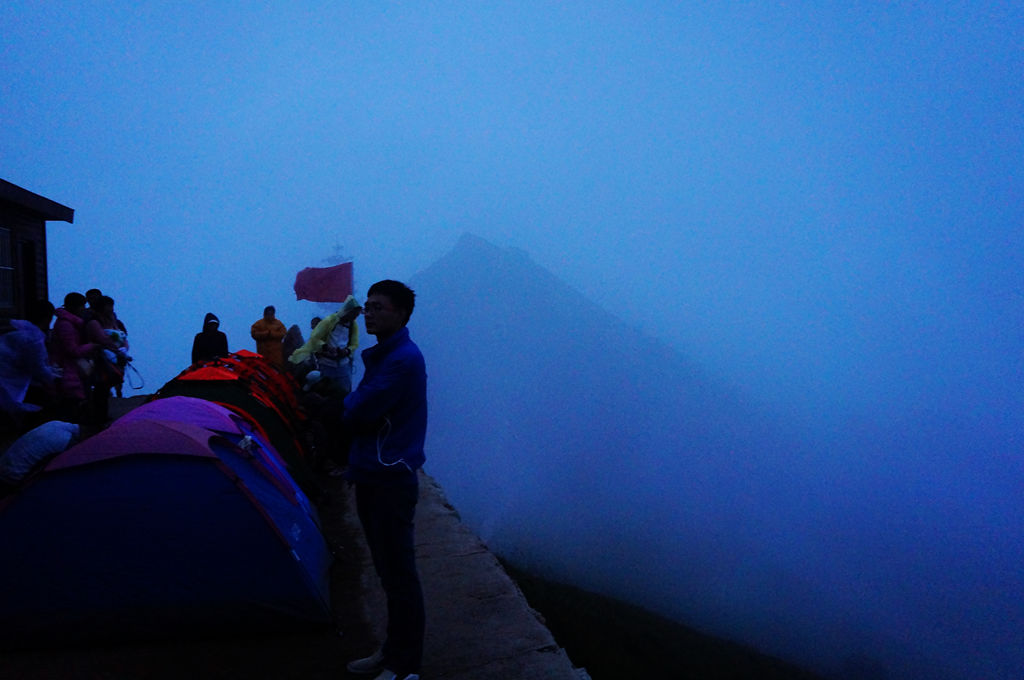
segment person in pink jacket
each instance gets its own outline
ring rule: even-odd
[[[89,379],[95,365],[93,359],[98,349],[98,345],[85,341],[85,324],[82,318],[85,312],[86,298],[81,293],[73,292],[67,294],[64,299],[64,305],[56,310],[56,318],[51,332],[50,349],[51,361],[63,372],[57,383],[58,401],[58,411],[61,420],[79,423],[83,416],[83,405],[86,399]]]

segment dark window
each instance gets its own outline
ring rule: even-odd
[[[30,240],[22,240],[17,243],[17,255],[15,276],[16,278],[15,293],[18,299],[20,309],[22,314],[26,313],[28,309],[35,300],[45,298],[45,290],[39,291],[38,272],[36,253],[36,244]]]
[[[15,303],[14,286],[14,274],[11,230],[4,228],[0,228],[0,308],[13,308]]]

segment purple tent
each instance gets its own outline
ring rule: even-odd
[[[237,446],[228,436],[243,437],[244,423],[226,436],[189,422],[143,419],[138,415],[117,421],[109,429],[58,455],[31,483],[0,505],[0,535],[6,556],[0,563],[0,643],[6,646],[51,645],[56,641],[113,640],[290,629],[303,624],[329,623],[328,571],[331,557],[311,511],[293,482],[286,485],[262,448]],[[185,412],[208,425],[225,428],[233,419],[195,403]],[[166,416],[187,404],[180,402],[148,409]]]
[[[288,472],[287,463],[265,437],[244,418],[226,407],[211,401],[187,396],[174,396],[154,400],[140,406],[121,417],[117,422],[117,426],[138,421],[164,421],[174,423],[189,423],[223,435],[233,443],[240,446],[262,458],[267,469],[273,473],[283,492],[300,503],[319,525],[319,519],[311,502]]]
[[[198,398],[182,396],[175,396],[150,401],[130,411],[118,420],[118,424],[143,420],[162,420],[176,422],[187,422],[216,432],[229,433],[238,433],[245,424],[244,419],[227,408],[213,402]]]

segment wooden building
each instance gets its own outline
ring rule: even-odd
[[[4,180],[0,178],[0,318],[23,318],[28,304],[33,300],[49,299],[48,285],[46,234],[46,222],[51,221],[73,222],[74,210]],[[58,307],[62,301],[52,301]]]

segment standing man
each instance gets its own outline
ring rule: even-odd
[[[422,592],[415,561],[413,519],[418,496],[417,471],[425,461],[424,448],[427,416],[425,359],[405,328],[415,305],[415,293],[400,281],[384,280],[371,285],[363,311],[367,333],[376,337],[377,344],[361,352],[366,371],[357,388],[345,398],[343,422],[353,434],[346,477],[355,484],[357,512],[387,600],[387,639],[374,655],[348,663],[349,672],[376,676],[376,680],[418,680],[422,655],[425,616]]]
[[[264,308],[263,318],[251,325],[251,337],[256,340],[257,352],[265,358],[276,367],[283,368],[283,348],[282,341],[288,331],[282,322],[275,318],[276,308],[271,305]]]

